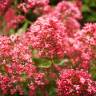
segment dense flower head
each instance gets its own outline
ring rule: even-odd
[[[18,61],[19,59],[19,63],[21,61],[25,62],[23,61],[28,62],[32,62],[31,58],[32,54],[31,56],[31,50],[30,52],[29,47],[20,42],[19,43],[15,43],[13,49],[11,50],[11,54],[13,61],[14,59]]]
[[[83,61],[80,66],[84,66],[82,67],[87,66],[88,69],[89,64],[93,57],[94,58],[96,55],[95,54],[96,40],[96,24],[95,23],[91,24],[93,23],[88,23],[86,24],[85,25],[82,30],[78,31],[74,34],[74,38],[75,38],[73,41],[74,42],[75,40],[75,43],[73,43],[73,47],[77,50],[80,51],[81,57],[83,59],[78,58],[81,60],[83,60]],[[69,40],[71,41],[73,40]]]
[[[20,15],[18,15],[16,14],[16,10],[12,8],[9,8],[5,14],[4,18],[6,23],[6,29],[5,27],[6,31],[7,31],[13,28],[14,29],[16,29],[18,26],[20,22],[21,24],[24,20],[24,16]]]
[[[39,6],[43,7],[47,5],[48,5],[49,1],[50,0],[25,0],[24,2],[19,4],[18,7],[19,8],[20,8],[26,13],[31,9]]]
[[[35,84],[39,86],[42,85],[46,84],[44,83],[45,79],[44,77],[46,77],[44,75],[46,74],[43,73],[36,73],[38,74],[34,74]]]
[[[5,12],[9,5],[11,0],[0,0],[0,15],[1,15]]]
[[[9,37],[5,36],[0,36],[0,58],[4,59],[2,58],[9,56],[10,54],[10,50],[12,46],[11,45],[11,41]]]
[[[31,67],[28,67],[28,64],[24,65],[23,65],[19,63],[14,62],[12,63],[11,61],[10,67],[7,63],[5,66],[0,66],[2,67],[0,73],[0,84],[1,94],[5,94],[3,95],[8,94],[13,95],[17,93],[20,95],[23,95],[24,93],[24,87],[23,83],[25,82],[26,84],[26,80],[30,80],[29,81],[26,87],[30,89],[31,86],[29,86],[32,78],[31,76],[33,75],[29,76],[31,77],[27,77],[28,75],[28,71],[30,71],[30,74],[33,74],[37,71],[36,70],[34,66],[33,66],[31,62],[29,65],[31,64]],[[26,68],[26,72],[25,70]]]
[[[25,86],[30,90],[31,85],[29,84],[33,81],[31,80],[33,77],[34,81],[33,83],[35,82],[34,75],[34,74],[38,74],[36,75],[40,74],[36,71],[36,68],[32,62],[33,61],[30,61],[27,55],[28,54],[26,50],[27,50],[24,46],[23,44],[23,47],[21,43],[21,46],[18,44],[17,43],[15,44],[12,42],[11,41],[9,42],[8,40],[11,40],[8,38],[3,36],[2,39],[3,43],[2,41],[2,45],[0,48],[1,48],[0,53],[1,54],[0,59],[0,84],[1,94],[5,95],[6,94],[14,95],[14,94],[18,93],[20,95],[26,94],[24,92],[24,85],[21,85],[25,82],[26,84],[27,80],[29,81],[27,85]],[[5,45],[3,45],[4,42]],[[5,39],[6,41],[3,40]],[[24,48],[26,49],[21,49]],[[11,46],[10,43],[11,42]],[[28,94],[30,94],[29,92]],[[31,93],[32,95],[32,92]]]
[[[74,95],[79,96],[95,96],[96,94],[96,82],[92,81],[90,76],[86,71],[85,73],[82,69],[81,71],[72,69],[65,69],[65,70],[61,72],[59,79],[57,81],[57,90],[58,96],[76,96]]]
[[[67,1],[63,1],[59,3],[58,3],[56,7],[53,8],[53,10],[50,10],[52,11],[48,14],[54,14],[52,15],[56,16],[59,20],[60,18],[66,28],[66,33],[71,36],[73,36],[75,31],[76,33],[79,29],[80,30],[81,25],[80,24],[78,20],[82,19],[82,14],[78,7],[72,2]]]
[[[64,18],[68,17],[72,17],[76,19],[81,19],[82,16],[80,11],[77,6],[73,3],[67,1],[63,1],[59,3],[58,4],[56,7],[56,11],[60,13]]]
[[[40,5],[47,5],[49,2],[49,0],[37,0],[39,1],[35,0],[25,0],[29,3],[31,3],[29,4],[33,6]]]
[[[70,37],[65,41],[67,41],[65,47],[66,45],[65,50],[66,50],[66,54],[73,65],[74,67],[74,65],[80,68],[84,68],[82,69],[88,70],[90,66],[90,62],[92,58],[93,54],[91,49],[88,44],[83,43],[83,42],[78,40],[78,39],[72,37],[71,39]]]
[[[75,33],[79,30],[80,30],[80,26],[79,22],[75,19],[71,17],[67,17],[69,18],[64,19],[63,24],[64,22],[66,29],[66,33],[70,36],[68,37],[73,36],[74,36]]]
[[[73,0],[73,1],[80,10],[82,9],[82,4],[83,6],[82,1],[83,0]]]
[[[89,43],[91,45],[96,45],[96,23],[89,23],[85,24],[85,25],[81,31],[79,32],[77,32],[76,37],[77,35],[79,40],[82,39],[84,43]]]
[[[87,23],[82,29],[75,32],[75,34],[73,31],[73,34],[69,32],[72,32],[72,30],[68,32],[70,33],[71,34],[67,35],[67,38],[65,44],[65,50],[66,54],[71,61],[71,62],[73,65],[73,66],[75,65],[80,68],[82,68],[86,70],[88,70],[90,67],[90,63],[92,62],[93,58],[96,58],[96,53],[95,55],[96,47],[96,35],[95,37],[96,33],[96,24],[94,23]],[[66,31],[67,33],[68,31],[68,30]],[[68,24],[66,25],[68,26]],[[68,29],[68,27],[66,28]]]
[[[35,66],[33,65],[30,55],[30,53],[27,48],[29,47],[24,47],[26,46],[22,45],[23,41],[22,44],[18,39],[16,43],[13,39],[12,41],[12,38],[5,36],[0,36],[0,86],[1,92],[0,94],[10,94],[12,95],[17,93],[21,95],[25,94],[24,93],[24,90],[22,85],[23,84],[19,85],[20,81],[22,83],[26,81],[26,78],[28,81],[28,78],[32,78],[33,73],[35,73],[36,72],[37,74]],[[22,75],[25,74],[25,77]],[[16,86],[13,85],[16,84]],[[30,85],[30,82],[29,83]],[[27,86],[28,88],[28,85]]]
[[[64,55],[64,37],[66,36],[64,24],[63,26],[63,23],[54,16],[52,18],[52,15],[46,15],[44,16],[43,16],[37,19],[37,21],[33,24],[31,26],[29,30],[30,36],[31,38],[30,39],[32,42],[32,47],[38,50],[39,50],[39,54],[42,56],[53,58],[54,56],[61,57]]]
[[[30,50],[28,45],[23,41],[22,41],[20,37],[17,37],[19,36],[12,38],[14,37],[0,36],[0,45],[1,43],[0,52],[0,84],[1,94],[4,94],[2,95],[8,94],[13,95],[18,93],[19,95],[23,95],[25,94],[24,89],[25,91],[24,87],[25,85],[23,84],[27,83],[26,88],[28,88],[28,93],[27,91],[28,96],[34,96],[34,94],[36,94],[35,88],[36,89],[41,86],[44,86],[46,84],[45,79],[45,74],[38,71],[36,67],[32,61],[32,57],[31,50]],[[31,85],[33,84],[34,86]]]

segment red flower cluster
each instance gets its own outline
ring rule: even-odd
[[[0,0],[0,16],[4,13],[10,4],[11,0]]]
[[[66,1],[63,1],[59,3],[56,7],[56,11],[62,14],[62,16],[67,17],[67,16],[70,17],[77,19],[81,19],[82,16],[80,11],[76,5],[70,2]]]
[[[93,57],[94,59],[96,55],[95,54],[96,39],[96,24],[94,23],[95,24],[90,23],[88,24],[86,24],[83,29],[79,31],[74,34],[74,38],[72,39],[74,39],[73,43],[74,41],[73,46],[75,49],[74,51],[78,50],[77,51],[82,55],[77,56],[80,58],[77,58],[83,62],[79,65],[81,66],[85,69],[88,69],[90,66],[89,65]]]
[[[64,26],[65,24],[66,30],[68,32],[65,32],[69,35],[73,36],[74,32],[76,32],[80,29],[80,25],[78,21],[79,20],[82,18],[82,15],[78,7],[74,4],[70,2],[66,1],[61,1],[63,2],[58,3],[56,7],[55,8],[55,15],[59,14],[57,15],[61,17],[60,18],[63,20]]]
[[[86,24],[81,30],[79,20],[82,19],[82,15],[80,10],[80,6],[79,4],[78,6],[77,1],[81,4],[78,0],[74,1],[75,2],[67,1],[60,1],[57,5],[53,7],[54,6],[49,5],[49,0],[20,0],[14,4],[13,0],[11,6],[11,0],[4,0],[0,1],[0,2],[0,15],[4,14],[3,18],[4,22],[0,25],[0,30],[6,32],[13,28],[17,33],[12,35],[5,33],[5,35],[9,35],[11,36],[6,36],[0,35],[0,94],[5,95],[16,95],[14,94],[33,96],[37,96],[37,94],[43,94],[40,96],[47,96],[52,93],[48,92],[48,91],[52,89],[54,90],[56,86],[56,80],[54,79],[58,79],[57,82],[57,92],[58,96],[95,96],[96,94],[96,82],[91,80],[91,76],[86,72],[80,69],[88,70],[90,66],[90,62],[96,57],[95,50],[96,52],[96,23],[91,24],[93,23]],[[27,15],[30,17],[29,15],[35,13],[35,15],[39,15],[37,19],[33,21],[29,20],[28,19]],[[22,26],[19,31],[19,23],[21,23],[25,18],[24,24],[20,24]],[[58,78],[58,74],[62,69],[66,69],[61,72],[60,76]],[[63,65],[61,60],[63,59],[64,63],[64,67],[59,66],[59,65]],[[25,31],[26,28],[27,32],[23,33],[22,30]],[[68,68],[75,68],[73,69],[67,69]],[[6,26],[3,24],[4,23],[6,23]],[[31,9],[32,13],[29,10]],[[59,63],[60,64],[55,64],[55,63]],[[18,7],[22,9],[18,9],[18,8]]]
[[[19,4],[18,7],[18,8],[22,9],[26,14],[30,9],[32,9],[36,7],[40,7],[41,6],[42,7],[48,5],[49,1],[50,0],[24,0],[24,2]]]
[[[16,29],[19,23],[22,23],[20,22],[24,21],[24,16],[20,15],[16,15],[16,13],[15,9],[9,8],[5,14],[4,18],[6,23],[6,27],[5,31],[8,31],[13,28],[14,29]]]
[[[31,54],[31,50],[28,49],[28,46],[24,45],[24,43],[22,42],[20,42],[19,38],[15,38],[17,39],[13,40],[12,37],[10,38],[6,36],[0,36],[0,86],[1,94],[9,94],[13,95],[17,93],[20,95],[24,95],[25,93],[24,88],[25,86],[28,90],[28,93],[26,94],[30,94],[27,96],[34,96],[36,94],[36,90],[34,90],[41,86],[45,86],[46,82],[45,75],[44,73],[39,72],[32,61],[31,56],[32,56]],[[27,84],[26,86],[24,85]],[[29,91],[31,90],[32,92]],[[32,86],[34,87],[31,87]]]
[[[30,29],[29,34],[31,37],[30,39],[32,40],[32,44],[31,44],[33,48],[39,50],[40,57],[41,56],[51,58],[53,58],[55,56],[59,57],[63,57],[64,55],[64,39],[66,38],[64,38],[66,34],[65,32],[65,28],[62,22],[55,17],[56,16],[52,17],[50,16],[52,15],[46,15],[44,16],[43,16],[39,18],[38,19],[35,23],[31,25]],[[28,37],[28,32],[27,35]]]
[[[67,2],[63,1],[65,2],[60,2],[54,9],[49,12],[49,14],[46,14],[38,18],[34,24],[32,24],[29,30],[30,31],[25,34],[26,36],[24,37],[28,38],[27,40],[29,41],[27,42],[30,42],[33,48],[39,50],[39,54],[44,57],[52,58],[57,57],[64,57],[66,45],[65,43],[67,42],[68,43],[67,37],[68,39],[69,37],[74,35],[74,31],[75,32],[80,29],[80,24],[78,23],[78,19],[82,18],[81,17],[81,13],[79,9],[73,4],[69,2]],[[67,11],[69,12],[71,13],[67,13]],[[30,40],[28,40],[29,38],[30,38]],[[74,26],[73,24],[74,22]],[[68,11],[69,10],[71,11]]]
[[[69,69],[65,69],[67,70],[62,71],[60,75],[59,80],[57,80],[57,87],[58,89],[57,90],[58,96],[76,96],[74,95],[79,96],[95,96],[96,94],[96,84],[93,80],[92,82],[90,75],[86,72],[85,73],[82,69],[81,71],[77,70]]]

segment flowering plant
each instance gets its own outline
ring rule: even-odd
[[[83,20],[82,8],[83,4],[80,0],[58,0],[53,4],[53,0],[1,0],[0,3],[0,96],[96,96],[96,80],[95,82],[96,76],[96,53],[95,55],[96,49],[96,23],[88,23],[83,25],[81,21]]]

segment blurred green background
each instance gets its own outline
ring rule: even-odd
[[[82,8],[83,18],[83,22],[96,22],[96,0],[82,0],[83,5]]]

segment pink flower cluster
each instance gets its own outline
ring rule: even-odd
[[[34,90],[41,86],[45,86],[46,82],[45,75],[45,73],[39,72],[32,61],[31,56],[32,56],[31,52],[32,51],[28,49],[28,46],[24,45],[24,43],[19,41],[21,40],[18,38],[17,37],[14,41],[12,37],[10,38],[6,36],[0,36],[0,88],[1,92],[0,94],[6,95],[7,94],[13,95],[17,93],[20,95],[24,95],[25,93],[24,88],[25,86],[28,90],[27,94],[29,95],[27,96],[35,96],[36,92],[36,90]],[[26,86],[24,85],[27,84]],[[31,90],[32,92],[29,91]]]
[[[71,17],[77,19],[81,19],[82,15],[81,17],[81,13],[78,7],[73,3],[67,1],[63,1],[59,3],[58,4],[56,7],[56,11],[62,14],[62,16],[67,17]]]
[[[6,23],[6,26],[5,31],[8,31],[13,28],[14,29],[16,29],[18,27],[19,23],[22,23],[20,22],[24,21],[24,16],[20,15],[17,15],[15,9],[9,8],[5,14],[4,18]]]
[[[24,0],[24,2],[21,2],[18,6],[18,8],[22,9],[26,14],[30,9],[32,9],[36,7],[40,7],[41,6],[42,7],[48,5],[49,1],[50,0]]]
[[[75,49],[80,51],[81,55],[82,56],[78,59],[82,60],[82,62],[80,66],[81,66],[86,69],[88,69],[89,65],[90,61],[91,63],[92,58],[95,58],[95,52],[96,40],[96,36],[95,38],[96,34],[96,25],[94,22],[93,24],[91,23],[87,24],[83,27],[83,29],[79,31],[75,34],[74,35],[75,44],[73,44],[73,45]]]
[[[72,2],[65,0],[67,1],[62,1],[60,2],[55,6],[48,5],[49,1],[50,0],[21,0],[14,8],[10,4],[10,8],[6,9],[9,5],[9,1],[7,0],[3,0],[5,1],[0,1],[0,15],[4,13],[1,12],[5,12],[3,20],[5,21],[6,25],[5,27],[4,25],[5,31],[9,31],[12,28],[16,29],[21,22],[25,19],[24,26],[28,23],[28,27],[27,32],[23,33],[23,32],[15,34],[10,36],[6,36],[0,35],[0,91],[2,95],[13,95],[17,94],[21,95],[36,96],[38,92],[38,89],[43,95],[44,96],[48,96],[47,87],[51,85],[51,83],[56,83],[56,79],[58,78],[57,85],[57,95],[60,96],[95,96],[96,94],[96,82],[91,80],[91,76],[85,71],[79,69],[83,69],[88,71],[88,70],[90,66],[90,62],[96,57],[95,50],[96,52],[96,24],[94,23],[89,23],[85,25],[81,30],[79,20],[82,19],[82,15],[80,10],[80,6],[77,3],[77,1],[81,4],[82,3],[77,0],[73,3]],[[37,15],[39,11],[40,16],[33,22],[28,21],[26,17],[22,16],[27,14],[31,8],[32,12],[36,13]],[[67,66],[63,69],[65,70],[61,72],[59,78],[58,74],[63,68],[59,67],[60,64],[55,65],[55,59],[57,59],[57,62],[61,61],[63,58],[65,66],[67,63]],[[44,59],[46,59],[44,63],[45,63],[44,68],[38,64]],[[22,12],[19,13],[18,10],[17,6],[26,13],[24,13],[21,16]],[[46,67],[46,64],[51,62],[52,63]],[[73,69],[66,69],[66,67],[69,68],[75,68]],[[37,62],[35,60],[36,58]],[[15,9],[16,6],[16,11]]]
[[[30,42],[33,48],[39,50],[39,55],[45,57],[51,58],[58,57],[64,57],[66,45],[65,43],[67,42],[68,43],[67,37],[68,38],[74,35],[74,31],[75,32],[80,29],[80,24],[78,23],[78,19],[82,18],[81,17],[81,13],[79,9],[73,4],[69,2],[63,1],[64,2],[60,2],[54,9],[55,10],[51,10],[49,13],[42,16],[37,19],[36,22],[33,23],[29,29],[29,31],[24,35],[26,35],[25,37],[27,38],[28,42]],[[67,13],[67,10],[71,10],[69,12],[71,13]],[[74,22],[74,26],[73,24]],[[28,40],[29,38],[30,40]]]
[[[58,89],[57,90],[58,96],[95,96],[96,94],[96,82],[92,81],[90,76],[86,71],[85,73],[82,69],[81,71],[77,70],[69,69],[65,69],[65,70],[61,72],[59,79],[57,81],[57,87]]]
[[[55,17],[51,17],[51,15],[46,15],[44,16],[43,16],[39,18],[38,19],[35,23],[31,25],[29,32],[29,34],[31,37],[30,39],[32,40],[32,44],[31,44],[33,48],[39,50],[40,57],[41,56],[47,57],[49,58],[53,58],[55,56],[59,57],[63,57],[64,55],[64,46],[63,48],[64,44],[63,45],[64,41],[65,38],[64,38],[66,34],[65,31],[65,26],[64,28],[63,23],[54,16]],[[28,32],[27,35],[28,37]]]
[[[10,4],[11,0],[0,0],[0,16],[4,13]]]
[[[89,30],[93,30],[92,33],[95,32],[94,28],[95,28],[95,24],[87,24],[81,31],[80,29],[80,25],[77,20],[81,18],[81,14],[80,11],[76,5],[72,5],[72,3],[63,1],[64,2],[61,2],[56,6],[56,10],[49,12],[49,13],[44,15],[40,17],[32,24],[27,33],[23,34],[23,38],[28,46],[32,46],[33,49],[38,50],[39,54],[39,56],[44,57],[51,58],[51,59],[55,57],[62,58],[66,55],[71,62],[72,64],[72,66],[76,66],[80,68],[82,68],[88,70],[89,68],[92,57],[96,55],[93,55],[94,51],[92,43],[91,46],[88,42],[87,38],[91,38],[86,35],[83,35]],[[94,42],[94,37],[92,37],[91,40],[91,42]],[[70,14],[67,13],[67,10],[70,10]],[[57,10],[58,8],[58,11],[55,11]],[[62,16],[63,13],[63,18]],[[67,17],[65,16],[68,15]],[[73,24],[74,22],[74,26]],[[94,27],[92,27],[93,25]],[[91,27],[88,27],[89,26]],[[87,39],[84,39],[85,38]]]

